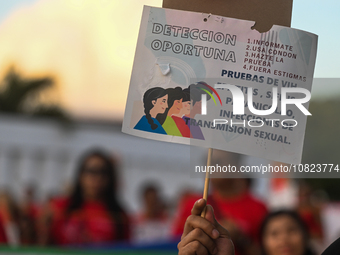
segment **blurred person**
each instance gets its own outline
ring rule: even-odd
[[[24,192],[24,196],[22,201],[19,205],[19,220],[20,236],[21,244],[27,245],[31,245],[36,243],[37,228],[36,223],[38,216],[39,212],[38,205],[35,203],[34,198],[34,187],[33,185],[29,185],[25,188]]]
[[[4,210],[5,206],[7,207],[2,198],[1,200],[2,194],[1,192],[0,195],[0,245],[7,244],[7,239],[5,227],[5,222],[7,213],[8,212],[4,213],[5,211]]]
[[[260,231],[261,242],[263,253],[263,255],[310,255],[314,254],[309,247],[309,236],[308,231],[306,226],[300,217],[295,211],[285,210],[279,210],[281,211],[272,212],[267,215],[262,224]]]
[[[136,243],[144,243],[149,242],[149,243],[170,240],[170,224],[168,215],[165,204],[162,200],[160,194],[160,190],[156,184],[150,183],[143,186],[142,191],[143,211],[137,215],[134,219],[134,223],[132,229],[132,240]]]
[[[0,214],[0,245],[8,244],[7,243],[7,237],[5,231],[3,219],[2,218]]]
[[[211,192],[208,198],[208,203],[214,208],[216,217],[220,224],[228,230],[235,246],[235,250],[238,255],[259,254],[260,250],[258,232],[262,221],[267,213],[267,209],[264,204],[252,196],[250,192],[251,179],[239,178],[211,178]],[[173,234],[177,236],[181,235],[186,220],[194,203],[200,196],[193,194],[190,196],[188,194],[180,200],[174,224]],[[212,165],[228,166],[229,165],[239,168],[240,160],[240,155],[233,153],[216,150],[213,150]]]
[[[299,183],[297,211],[307,226],[311,237],[314,241],[322,243],[323,239],[323,232],[321,220],[321,209],[314,205],[311,200],[312,192],[312,188],[304,181],[302,179]]]
[[[2,191],[0,194],[0,242],[6,243],[12,246],[16,246],[20,244],[20,240],[19,219],[19,212],[18,207],[11,195],[6,191]]]
[[[84,154],[80,161],[74,188],[72,192],[68,197],[52,199],[45,207],[40,222],[39,234],[40,234],[39,242],[43,244],[72,245],[97,244],[102,244],[120,240],[128,240],[130,232],[129,221],[127,215],[118,202],[116,196],[116,188],[117,184],[116,173],[116,163],[104,152],[100,150],[93,150]]]
[[[267,197],[267,203],[268,207],[272,209],[272,210],[284,208],[288,208],[292,209],[296,206],[297,200],[297,194],[298,192],[296,183],[289,177],[289,173],[282,172],[278,171],[279,172],[274,172],[270,173],[270,191]],[[274,168],[286,167],[290,167],[289,165],[281,162],[275,161],[271,161],[270,165]]]

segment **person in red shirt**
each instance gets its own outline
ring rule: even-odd
[[[249,190],[250,180],[242,178],[211,178],[212,190],[207,202],[213,207],[217,219],[224,228],[228,229],[235,246],[236,254],[259,254],[260,250],[258,234],[261,223],[267,213],[267,209],[264,204],[252,196]],[[173,234],[178,236],[183,233],[183,227],[187,218],[190,214],[191,208],[200,195],[187,195],[180,201],[174,225]],[[239,166],[240,156],[239,154],[230,153],[217,150],[213,151],[213,164],[226,165],[232,165]]]
[[[3,220],[0,214],[0,245],[8,244],[7,243],[7,239],[4,226]]]
[[[300,216],[303,220],[307,226],[312,240],[321,244],[323,241],[323,230],[321,220],[321,208],[315,205],[311,201],[312,189],[308,183],[302,180],[299,183],[298,201],[297,210]]]
[[[37,231],[36,227],[37,218],[39,214],[39,206],[35,203],[34,198],[34,185],[27,185],[24,190],[24,197],[19,204],[19,220],[20,236],[21,244],[26,245],[31,245],[36,244],[37,238],[36,239]]]
[[[16,245],[20,244],[20,238],[19,217],[19,212],[18,207],[15,201],[11,195],[8,191],[2,191],[0,194],[0,242],[6,243],[9,245]]]
[[[80,161],[76,182],[73,191],[69,197],[65,198],[52,199],[45,209],[44,217],[42,219],[42,225],[40,241],[41,244],[72,245],[95,244],[103,244],[118,240],[127,240],[129,237],[129,221],[127,215],[117,201],[115,192],[116,184],[115,171],[116,166],[108,155],[100,150],[87,152]]]
[[[170,229],[170,221],[168,216],[167,207],[161,196],[161,190],[159,186],[155,183],[148,183],[142,186],[141,192],[143,204],[143,209],[138,213],[134,216],[133,222],[132,233],[131,238],[133,242],[138,244],[153,243],[157,243],[162,242],[169,241],[171,236]]]

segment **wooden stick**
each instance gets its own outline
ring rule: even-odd
[[[203,199],[207,201],[208,197],[209,184],[210,178],[210,174],[207,167],[211,165],[211,161],[213,150],[212,148],[209,148],[208,153],[207,162],[207,166],[205,180],[203,196]],[[201,217],[205,218],[206,212],[206,207],[205,207],[201,214]]]

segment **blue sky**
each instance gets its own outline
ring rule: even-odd
[[[333,77],[340,78],[340,62],[339,64],[340,56],[340,37],[339,33],[340,25],[340,1],[336,0],[295,0],[293,4],[292,27],[308,31],[318,35],[318,49],[315,73],[315,77]]]
[[[37,0],[0,0],[0,22],[1,22],[14,10],[22,5],[25,5],[30,4],[36,1]]]

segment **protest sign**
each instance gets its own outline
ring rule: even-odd
[[[287,163],[300,163],[307,115],[309,115],[308,106],[316,56],[317,36],[303,31],[275,25],[267,32],[261,33],[251,28],[255,22],[229,18],[208,14],[150,7],[144,7],[123,124],[123,132],[133,135],[163,141],[180,143],[225,150]]]
[[[253,1],[245,0],[240,0],[236,1],[230,0],[216,0],[212,1],[202,0],[163,0],[163,8],[168,8],[172,9],[205,13],[210,13],[216,15],[227,17],[254,21],[256,23],[254,28],[261,32],[267,32],[274,24],[282,26],[290,27],[292,11],[293,0],[251,0]]]

